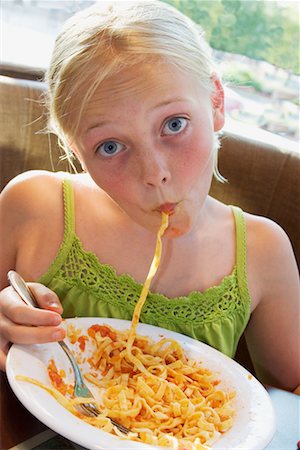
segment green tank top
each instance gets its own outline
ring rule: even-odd
[[[231,357],[234,357],[238,342],[248,322],[250,315],[250,298],[247,285],[246,266],[246,244],[245,223],[243,213],[239,208],[232,206],[236,227],[236,263],[231,274],[225,277],[219,285],[211,287],[204,292],[192,292],[188,295],[174,298],[169,298],[161,294],[150,292],[141,312],[140,321],[184,334],[208,344]],[[57,294],[63,306],[65,318],[72,317],[105,317],[131,320],[135,306],[143,286],[138,283],[129,275],[117,275],[115,270],[112,266],[101,263],[94,253],[85,251],[75,231],[75,218],[73,188],[70,180],[64,180],[63,184],[65,220],[64,237],[55,259],[45,274],[40,277],[37,281],[47,286]]]

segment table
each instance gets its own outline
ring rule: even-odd
[[[269,387],[267,389],[271,399],[275,412],[277,424],[277,430],[271,442],[266,448],[265,450],[297,450],[297,442],[300,441],[300,396],[278,389]]]
[[[5,373],[0,373],[0,397],[1,401],[0,406],[0,427],[1,432],[0,437],[0,450],[7,450],[12,447],[42,431],[46,431],[47,427],[40,422],[25,409],[15,396],[8,384]],[[277,430],[273,439],[265,450],[297,450],[297,443],[300,439],[300,396],[278,389],[271,387],[267,389],[274,407],[277,423]]]

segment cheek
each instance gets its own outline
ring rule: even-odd
[[[122,200],[130,199],[134,198],[136,190],[132,190],[129,180],[125,170],[110,170],[110,168],[106,167],[105,170],[100,169],[94,166],[88,170],[90,175],[96,184],[103,190],[112,198],[119,203],[123,203]]]
[[[213,138],[209,136],[202,137],[197,138],[193,138],[189,143],[184,149],[181,155],[181,161],[176,163],[179,168],[180,166],[180,171],[182,178],[188,177],[192,183],[195,178],[197,178],[209,168],[211,168],[212,164],[213,156]]]
[[[117,194],[126,191],[126,185],[121,177],[116,176],[111,174],[109,176],[106,172],[102,177],[101,174],[97,174],[94,176],[91,174],[95,182],[105,191],[109,194]]]

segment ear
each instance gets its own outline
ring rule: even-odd
[[[213,110],[214,127],[214,131],[218,131],[221,130],[224,125],[225,120],[224,107],[224,90],[222,85],[217,75],[213,75],[212,78],[213,86],[213,90],[211,94],[211,98]]]

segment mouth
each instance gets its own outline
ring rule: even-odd
[[[175,210],[177,206],[177,203],[165,203],[161,205],[160,205],[156,210],[160,212],[161,213],[163,212],[169,215],[171,215],[175,213]]]

